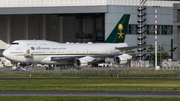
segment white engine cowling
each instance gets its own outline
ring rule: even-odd
[[[122,56],[116,56],[114,59],[115,64],[119,65],[123,65],[127,63],[127,58],[126,58]]]
[[[77,59],[76,61],[75,59],[74,65],[77,67],[84,67],[88,66],[88,61],[81,59]]]

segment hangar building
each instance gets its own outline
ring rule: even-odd
[[[180,1],[176,0],[164,0],[166,1],[158,0],[0,0],[0,39],[6,42],[6,43],[10,43],[15,40],[20,39],[43,39],[55,41],[60,42],[101,42],[105,40],[111,32],[123,14],[131,14],[129,23],[128,30],[125,41],[127,43],[131,46],[144,43],[149,44],[154,44],[154,42],[155,8],[152,6],[157,6],[158,32],[158,44],[164,47],[166,51],[171,50],[171,44],[173,37],[173,3],[179,3]],[[143,26],[145,25],[144,29],[139,29],[139,27]],[[174,53],[174,59],[177,59],[177,57]],[[144,40],[139,40],[143,36]],[[141,32],[145,32],[145,34],[140,34]]]

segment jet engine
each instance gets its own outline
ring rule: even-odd
[[[88,61],[81,59],[76,59],[74,63],[75,66],[78,67],[84,67],[88,66]]]
[[[115,64],[119,65],[123,65],[127,63],[127,58],[124,57],[120,55],[121,56],[115,56],[114,59]]]

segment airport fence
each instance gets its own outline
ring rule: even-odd
[[[62,69],[58,67],[52,70],[47,70],[44,68],[32,68],[32,70],[28,71],[18,70],[20,71],[15,70],[11,70],[11,68],[0,68],[0,76],[7,76],[5,75],[12,76],[23,76],[36,77],[40,76],[41,77],[180,77],[180,70],[179,68],[171,69],[164,69],[156,70],[153,68],[115,68],[117,67],[111,68],[113,67],[105,68],[96,68],[90,67],[86,69]]]

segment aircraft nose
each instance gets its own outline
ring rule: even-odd
[[[8,53],[7,50],[4,50],[3,52],[3,56],[6,57],[7,57]]]

